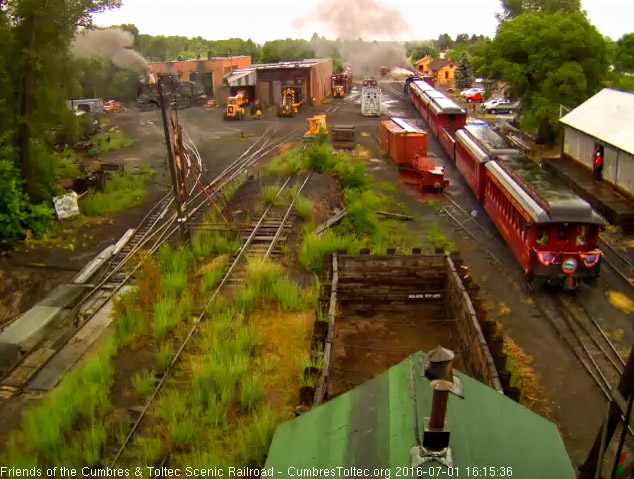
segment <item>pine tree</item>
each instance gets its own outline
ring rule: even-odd
[[[471,64],[466,52],[463,51],[458,61],[458,68],[456,74],[456,85],[462,89],[469,88],[473,82],[473,77]]]

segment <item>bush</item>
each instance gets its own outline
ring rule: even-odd
[[[326,254],[333,253],[340,249],[344,249],[352,254],[357,253],[363,247],[363,243],[353,234],[342,235],[333,233],[330,229],[319,236],[314,233],[307,233],[304,237],[300,252],[300,262],[305,269],[310,272],[320,272],[322,268],[323,258]]]
[[[272,159],[266,169],[267,173],[277,175],[294,175],[307,168],[306,167],[305,160],[301,150],[297,149],[293,149]]]
[[[303,196],[299,196],[296,200],[294,205],[298,215],[303,220],[310,220],[313,214],[312,212],[313,206],[311,201],[307,198]]]
[[[3,198],[0,202],[0,239],[11,239],[25,236],[27,230],[31,230],[36,237],[44,233],[52,221],[54,212],[52,208],[44,203],[36,205],[30,204],[27,197],[22,188],[22,181],[18,172],[11,160],[13,150],[5,147],[0,150],[0,198]],[[4,159],[7,155],[11,159]]]

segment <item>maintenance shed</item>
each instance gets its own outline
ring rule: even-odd
[[[300,87],[304,104],[320,103],[322,99],[330,94],[330,84],[332,73],[332,59],[309,59],[268,64],[256,65],[256,98],[264,105],[279,105],[283,87]]]
[[[247,55],[241,55],[237,56],[217,57],[210,56],[206,59],[198,59],[178,61],[158,62],[149,63],[150,73],[156,77],[161,74],[172,74],[179,73],[181,81],[190,81],[199,84],[204,87],[208,94],[215,95],[217,89],[222,85],[225,74],[229,73],[236,70],[246,68],[251,65],[251,57]]]
[[[338,397],[278,426],[268,453],[265,468],[273,467],[277,478],[306,475],[304,471],[329,472],[328,476],[356,475],[337,468],[367,469],[366,477],[499,477],[557,479],[573,479],[575,474],[556,425],[489,387],[453,369],[453,385],[461,384],[460,390],[449,391],[445,416],[442,408],[434,410],[447,420],[444,427],[434,430],[425,427],[428,417],[439,418],[432,412],[432,396],[437,396],[439,383],[434,382],[437,391],[433,391],[428,376],[429,357],[418,351],[382,374]],[[448,444],[453,463],[451,472],[437,461],[448,458],[439,453],[435,461],[420,447],[426,445],[437,450],[439,443]],[[423,470],[413,471],[410,467],[419,465]]]
[[[560,119],[564,129],[564,137],[562,155],[576,161],[589,169],[593,169],[593,158],[598,148],[603,150],[604,165],[602,175],[604,180],[634,198],[634,94],[605,88]]]

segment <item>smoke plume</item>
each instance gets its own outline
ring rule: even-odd
[[[411,70],[400,67],[396,67],[391,70],[389,75],[392,80],[395,80],[402,81],[411,76],[414,74]]]
[[[378,76],[380,67],[386,67],[391,68],[408,66],[408,61],[406,57],[406,50],[403,44],[388,42],[372,42],[346,41],[342,43],[340,50],[344,62],[350,63],[352,70],[355,75],[365,75]]]
[[[147,71],[148,64],[141,54],[133,49],[133,42],[134,38],[131,33],[117,28],[111,28],[109,29],[103,29],[82,31],[77,33],[73,41],[71,49],[73,54],[77,57],[82,58],[98,57],[111,60],[115,65],[143,74]]]
[[[322,0],[314,11],[305,16],[294,20],[294,26],[299,29],[311,24],[318,24],[325,28],[327,33],[343,39],[363,38],[380,39],[400,39],[411,36],[412,31],[410,26],[397,8],[381,4],[380,0]]]

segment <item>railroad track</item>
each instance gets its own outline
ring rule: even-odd
[[[326,114],[330,114],[334,113],[345,105],[352,103],[357,100],[360,96],[360,92],[356,86],[354,91],[352,91],[346,96],[342,99],[337,101],[333,100],[333,101],[324,112]]]
[[[616,273],[628,290],[629,289],[634,294],[634,266],[631,261],[606,240],[600,237],[599,242],[599,247],[603,253],[603,264],[605,264]]]
[[[168,213],[173,201],[170,192],[160,199],[141,222],[129,239],[112,258],[101,276],[73,308],[61,316],[47,335],[19,357],[17,361],[4,370],[0,376],[0,397],[9,398],[23,392],[37,375],[68,342],[78,334],[81,330],[129,281],[141,266],[144,259],[155,253],[178,229],[176,213]],[[202,184],[200,180],[204,176],[201,170],[195,175],[195,182],[201,187],[201,191],[193,195],[196,185],[192,188],[187,204],[188,217],[193,218],[208,204],[208,197],[214,196],[217,200],[221,199],[222,192],[251,166],[298,132],[293,130],[280,137],[272,139],[278,128],[270,126],[254,144],[228,166],[213,180]],[[59,378],[45,378],[36,382],[35,390],[50,390],[57,384]],[[201,160],[194,146],[190,153]]]
[[[296,199],[302,191],[310,178],[310,172],[303,181],[284,214],[274,211],[274,207],[270,206],[258,217],[253,219],[248,230],[244,235],[242,244],[232,257],[232,261],[225,271],[222,279],[210,298],[206,306],[195,320],[193,325],[184,339],[167,369],[161,378],[132,426],[130,431],[110,463],[110,467],[114,467],[133,437],[170,374],[174,369],[180,358],[197,329],[199,324],[205,319],[207,310],[225,288],[229,286],[233,279],[233,283],[240,282],[244,277],[243,260],[247,258],[264,261],[273,255],[285,232],[288,232],[290,222],[294,217],[293,209]],[[276,196],[279,197],[289,185],[291,178],[289,177],[281,186]],[[234,324],[233,319],[228,329],[230,333]]]

